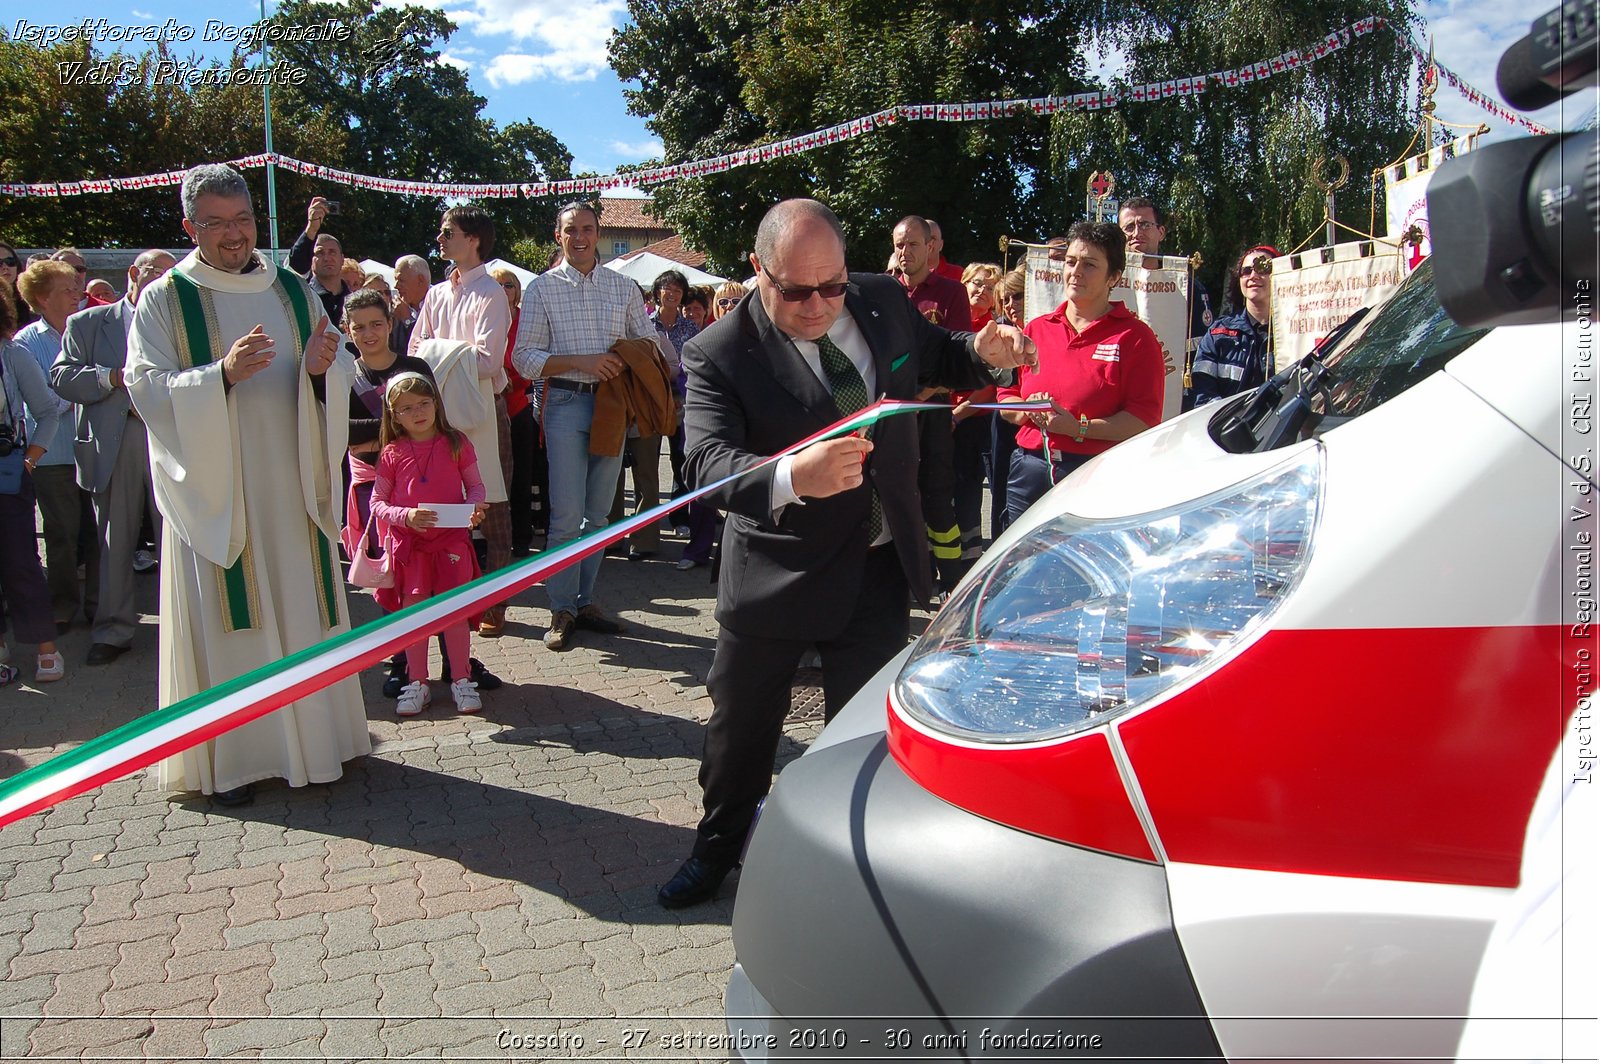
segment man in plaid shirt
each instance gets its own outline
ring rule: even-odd
[[[559,211],[555,233],[564,261],[534,280],[525,298],[513,354],[513,366],[542,392],[542,422],[549,464],[549,549],[606,526],[621,469],[622,455],[591,455],[590,432],[598,384],[625,371],[625,363],[609,349],[620,339],[656,338],[636,282],[598,264],[599,219],[594,205],[575,201]],[[593,591],[603,555],[599,551],[546,581],[553,619],[543,642],[553,651],[567,648],[575,626],[614,635],[624,626],[593,602]]]

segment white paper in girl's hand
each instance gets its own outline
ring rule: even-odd
[[[473,504],[469,503],[446,504],[442,503],[426,503],[422,507],[437,513],[438,519],[435,528],[470,528],[470,520],[475,508]]]

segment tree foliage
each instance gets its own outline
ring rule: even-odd
[[[268,23],[301,28],[333,21],[350,29],[347,39],[283,40],[271,46],[275,70],[302,72],[271,85],[273,147],[280,153],[349,171],[407,179],[495,183],[569,178],[572,154],[551,132],[529,121],[500,127],[480,114],[487,101],[470,90],[464,72],[441,60],[437,45],[453,35],[456,26],[433,8],[377,6],[376,0],[283,0]],[[165,171],[258,153],[264,149],[263,95],[258,85],[189,86],[157,78],[157,63],[175,58],[162,46],[144,55],[96,54],[87,43],[44,48],[0,37],[0,145],[0,181],[70,181]],[[0,197],[0,236],[21,246],[184,246],[175,189],[170,187],[60,199]],[[391,260],[403,253],[429,253],[445,203],[437,197],[404,197],[325,182],[277,169],[280,244],[287,247],[303,225],[305,204],[318,193],[341,202],[342,212],[325,226],[343,241],[349,254]],[[553,226],[553,204],[517,199],[488,200],[504,247],[525,236],[547,237]],[[103,84],[61,75],[60,63],[110,63],[122,75]],[[264,170],[245,170],[261,215],[267,213]],[[241,43],[226,67],[254,68],[260,56]],[[257,237],[264,247],[270,238],[264,223]]]
[[[1118,177],[1118,195],[1145,193],[1178,213],[1168,249],[1202,250],[1212,273],[1246,240],[1294,244],[1321,220],[1323,200],[1307,179],[1312,163],[1333,151],[1348,156],[1353,177],[1339,201],[1340,217],[1366,225],[1365,173],[1392,160],[1409,138],[1409,58],[1393,35],[1381,30],[1300,71],[1247,86],[1112,110],[962,123],[906,122],[843,144],[658,189],[657,208],[723,269],[738,265],[764,209],[782,196],[813,195],[833,205],[849,231],[853,267],[882,269],[895,219],[912,212],[940,219],[951,259],[996,259],[1001,233],[1032,240],[1057,232],[1082,215],[1088,173],[1107,168]],[[1167,80],[1234,67],[1315,43],[1331,30],[1374,12],[1410,27],[1412,0],[1165,0],[1118,6],[1079,0],[788,0],[754,5],[731,0],[629,0],[632,23],[611,38],[612,66],[623,79],[640,83],[628,92],[629,105],[662,140],[668,162],[706,156],[805,132],[899,104],[1070,94],[1091,88],[1088,57],[1101,51],[1124,57],[1126,82]]]

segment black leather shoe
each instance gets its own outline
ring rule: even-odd
[[[498,689],[503,685],[502,680],[487,669],[481,661],[475,658],[470,658],[470,665],[471,681],[475,683],[480,691],[490,691]]]
[[[240,787],[224,791],[215,792],[211,797],[215,805],[226,807],[238,807],[253,803],[254,791],[254,784],[246,784]]]
[[[677,909],[702,903],[713,899],[720,885],[734,867],[732,863],[723,864],[691,857],[682,865],[678,871],[658,892],[658,901],[664,908]]]
[[[391,662],[389,671],[384,681],[381,692],[383,697],[393,699],[398,699],[404,688],[410,681],[407,665]]]
[[[470,678],[481,691],[490,691],[498,689],[503,685],[503,681],[489,670],[479,659],[470,658]],[[441,683],[449,684],[453,678],[448,662],[445,662],[442,667]]]
[[[94,666],[108,664],[115,661],[122,654],[126,652],[131,648],[111,644],[95,643],[90,647],[87,657],[87,665]]]

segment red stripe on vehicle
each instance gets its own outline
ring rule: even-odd
[[[1578,697],[1577,644],[1563,641],[1562,626],[1272,631],[1211,677],[1120,725],[1120,733],[1168,860],[1286,872],[1494,886],[1516,885],[1525,828],[1539,784]]]
[[[1104,733],[1096,731],[1048,748],[1023,751],[999,747],[983,749],[951,746],[906,725],[890,703],[888,735],[889,748],[904,771],[928,791],[965,810],[1014,828],[1077,845],[1151,862],[1156,859],[1144,830],[1132,806]]]

